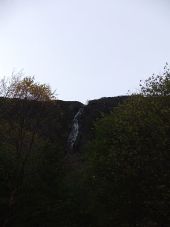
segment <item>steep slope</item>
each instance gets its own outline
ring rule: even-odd
[[[83,145],[90,139],[94,136],[93,128],[96,120],[104,115],[109,113],[122,102],[128,98],[125,96],[118,97],[113,97],[103,98],[96,100],[92,100],[86,105],[76,101],[64,101],[58,100],[50,102],[40,102],[23,100],[13,99],[14,100],[1,98],[0,101],[0,119],[4,119],[15,122],[16,121],[20,121],[22,117],[26,118],[26,127],[31,128],[32,122],[38,119],[37,132],[43,137],[50,140],[52,143],[56,143],[61,145],[65,150],[70,151],[70,150],[75,151],[80,150]]]
[[[77,118],[75,123],[74,121],[75,119],[73,118],[73,125],[74,123],[78,124],[79,125],[75,127],[79,127],[79,132],[77,136],[76,137],[76,142],[75,140],[73,145],[72,143],[71,149],[75,150],[76,151],[81,149],[88,141],[90,139],[94,137],[94,128],[96,120],[102,117],[106,114],[108,114],[112,111],[114,107],[116,107],[123,102],[129,97],[127,96],[119,96],[117,97],[110,97],[93,100],[89,101],[89,103],[85,106],[82,108],[81,106],[81,112],[77,112],[79,113],[77,116],[75,115]]]

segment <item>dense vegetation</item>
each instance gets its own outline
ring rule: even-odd
[[[114,108],[110,114],[103,114],[95,123],[93,134],[78,152],[66,154],[65,144],[66,132],[68,123],[65,119],[69,118],[67,111],[62,108],[56,110],[55,106],[57,101],[53,101],[53,93],[48,86],[35,83],[33,78],[17,79],[13,78],[10,92],[0,93],[5,97],[0,100],[0,220],[0,227],[51,227],[55,226],[68,227],[111,227],[115,226],[126,227],[151,227],[155,226],[166,227],[170,226],[170,107],[170,72],[166,67],[164,74],[150,77],[142,86],[139,93],[131,96],[118,106]],[[7,91],[10,86],[3,81],[1,89]],[[55,111],[49,112],[49,108]],[[59,133],[56,127],[60,129]]]

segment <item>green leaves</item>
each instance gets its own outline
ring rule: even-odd
[[[88,156],[87,160],[89,172],[89,178],[95,175],[95,180],[93,186],[93,194],[92,199],[95,198],[93,212],[97,215],[107,212],[107,219],[102,218],[106,215],[100,216],[101,226],[109,226],[113,225],[122,226],[133,226],[143,223],[142,226],[144,226],[151,222],[160,225],[166,222],[170,224],[168,212],[164,212],[170,204],[170,184],[169,186],[170,173],[169,169],[170,159],[170,99],[168,87],[170,77],[168,73],[162,76],[152,77],[147,80],[145,85],[142,89],[142,93],[138,95],[132,95],[127,102],[114,109],[112,113],[97,122],[96,127],[96,138],[93,140],[88,148]]]
[[[164,68],[164,71],[162,75],[156,75],[154,74],[145,81],[144,84],[140,84],[141,90],[141,94],[145,96],[169,96],[170,94],[170,70],[167,63],[166,64]]]

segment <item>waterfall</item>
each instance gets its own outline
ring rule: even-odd
[[[83,111],[83,107],[82,109],[81,107],[74,117],[71,130],[69,136],[68,135],[68,140],[67,142],[70,149],[73,149],[75,143],[77,139],[79,132],[79,118],[81,115]]]

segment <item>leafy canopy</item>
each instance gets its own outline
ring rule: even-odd
[[[35,78],[33,77],[25,77],[21,74],[15,74],[13,73],[10,79],[5,77],[0,81],[0,95],[1,97],[12,98],[24,99],[40,101],[47,101],[51,100],[56,99],[55,92],[52,91],[49,85],[45,84],[42,84],[38,82],[35,82]]]
[[[170,94],[170,70],[168,66],[168,64],[167,62],[164,68],[164,71],[162,75],[156,75],[154,74],[146,80],[145,79],[144,84],[140,84],[141,89],[140,93],[145,96],[169,96]]]
[[[165,223],[170,224],[169,212],[167,208],[170,203],[169,181],[170,177],[169,165],[170,161],[170,143],[169,141],[170,135],[170,74],[167,64],[163,75],[153,76],[146,80],[142,86],[140,93],[132,95],[125,103],[114,109],[110,115],[106,115],[96,123],[95,138],[91,142],[87,150],[87,163],[88,167],[86,172],[88,172],[89,182],[92,186],[90,194],[93,205],[90,212],[100,219],[101,226],[152,226],[148,223],[155,223],[157,227]],[[104,219],[105,215],[108,218]]]

